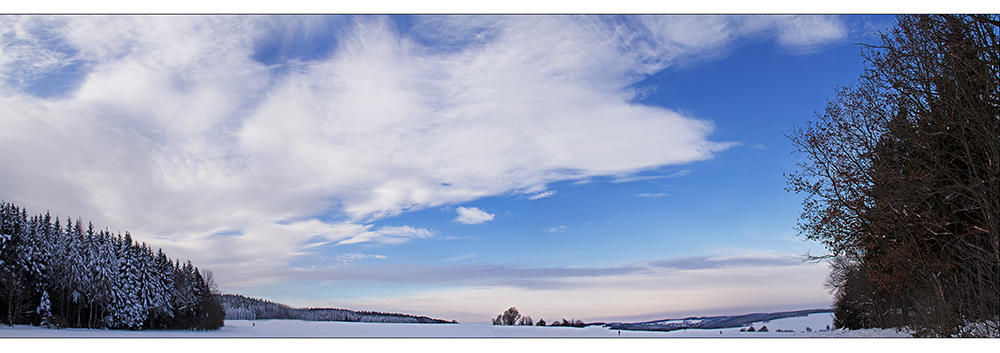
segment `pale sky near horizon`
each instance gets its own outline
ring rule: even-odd
[[[121,232],[212,272],[221,290],[302,307],[329,307],[409,313],[465,322],[485,322],[512,305],[534,318],[623,321],[828,307],[833,299],[823,286],[828,266],[802,261],[804,253],[823,254],[823,245],[796,236],[795,226],[803,196],[785,192],[785,177],[799,159],[783,134],[806,123],[834,96],[837,85],[851,85],[864,70],[858,43],[877,43],[875,32],[893,25],[893,16],[846,15],[828,16],[575,16],[353,16],[340,15],[116,16],[0,16],[0,198],[38,214],[47,211]]]

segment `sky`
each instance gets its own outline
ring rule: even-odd
[[[98,228],[131,233],[133,238],[213,273],[220,290],[302,307],[331,307],[405,313],[483,323],[512,305],[537,320],[631,321],[829,307],[833,298],[824,286],[828,265],[802,261],[805,254],[824,254],[822,245],[797,236],[795,228],[803,197],[785,191],[786,177],[801,159],[783,134],[808,122],[842,86],[852,84],[865,69],[857,43],[878,43],[874,33],[892,26],[894,17],[881,15],[599,15],[416,15],[38,16],[0,16],[0,198],[39,213],[92,221]]]

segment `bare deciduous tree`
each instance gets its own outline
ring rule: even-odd
[[[869,66],[856,87],[841,89],[835,101],[807,127],[792,130],[787,136],[807,158],[789,178],[789,190],[807,194],[799,228],[807,238],[822,241],[831,252],[821,257],[841,257],[834,264],[830,284],[838,292],[838,304],[858,303],[852,299],[860,292],[870,297],[864,309],[843,311],[861,315],[841,322],[855,322],[863,326],[908,326],[920,329],[921,334],[937,336],[959,335],[964,324],[983,323],[986,328],[975,334],[1000,336],[997,321],[1000,317],[1000,73],[999,16],[935,16],[900,16],[896,29],[881,35],[881,45],[864,47],[863,54]]]
[[[501,321],[503,325],[515,325],[521,317],[518,311],[515,307],[511,307],[501,314]]]

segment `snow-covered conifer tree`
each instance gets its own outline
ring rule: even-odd
[[[36,310],[37,314],[41,317],[41,322],[40,324],[48,327],[52,325],[52,317],[50,301],[48,294],[47,290],[43,292],[39,305]]]
[[[10,324],[54,325],[76,327],[142,329],[154,328],[215,329],[221,326],[225,315],[210,278],[203,276],[189,260],[184,266],[170,259],[160,250],[155,254],[148,245],[135,242],[129,233],[115,237],[108,231],[95,232],[92,222],[85,229],[81,220],[68,218],[64,228],[60,219],[49,214],[28,217],[27,211],[0,201],[0,322]]]

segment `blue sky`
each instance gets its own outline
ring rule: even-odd
[[[801,262],[803,253],[823,253],[822,245],[796,237],[795,226],[802,196],[786,193],[783,173],[793,172],[798,157],[782,134],[812,118],[840,85],[850,85],[864,69],[856,42],[876,43],[873,33],[894,23],[892,16],[534,16],[0,16],[0,151],[0,195],[34,213],[50,211],[122,232],[213,272],[221,290],[290,304],[413,313],[468,322],[485,321],[512,305],[536,319],[631,320],[829,306],[831,297],[823,287],[827,265]]]

